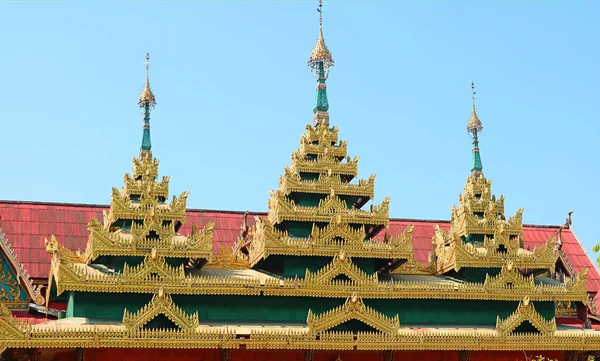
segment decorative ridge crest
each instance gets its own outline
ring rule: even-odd
[[[304,280],[315,284],[330,284],[336,276],[345,275],[350,279],[352,283],[366,285],[364,284],[377,285],[378,283],[378,277],[376,272],[372,275],[368,275],[352,262],[351,258],[346,255],[345,251],[341,250],[338,255],[334,256],[333,261],[316,272],[310,272],[307,268]]]
[[[6,260],[13,269],[16,279],[9,273],[5,273],[0,266],[0,284],[6,284],[14,292],[14,296],[18,296],[19,288],[19,284],[21,284],[25,290],[29,298],[35,303],[43,306],[45,298],[40,291],[39,286],[33,285],[29,275],[20,263],[16,255],[7,240],[1,228],[0,230],[0,253],[4,254]],[[2,295],[3,288],[0,287],[0,300]]]
[[[140,330],[149,322],[157,316],[161,314],[165,316],[179,327],[181,332],[186,333],[190,333],[197,332],[199,327],[199,321],[197,312],[191,315],[187,314],[174,303],[170,295],[166,294],[162,288],[158,293],[153,296],[151,301],[135,313],[130,312],[125,309],[123,319],[123,323],[130,332],[134,332]]]
[[[368,199],[374,198],[374,185],[375,175],[371,175],[367,180],[361,179],[357,183],[343,182],[340,174],[326,173],[320,174],[316,180],[303,180],[298,173],[292,173],[290,169],[286,167],[284,175],[280,176],[279,185],[279,191],[288,196],[292,192],[320,194],[328,194],[333,190],[336,194],[340,195],[364,197]]]
[[[132,225],[130,234],[117,231],[111,232],[94,217],[88,224],[89,237],[84,260],[91,261],[101,255],[122,256],[146,256],[152,249],[156,249],[161,256],[170,257],[179,257],[200,258],[210,260],[212,253],[212,245],[214,222],[209,222],[200,232],[196,225],[192,225],[192,231],[188,237],[178,235],[174,229],[174,225],[164,226],[160,219],[155,218],[151,215],[146,215],[143,226]],[[159,237],[150,237],[151,232],[155,232]]]
[[[339,197],[333,192],[325,198],[319,201],[319,204],[315,207],[297,205],[294,201],[287,198],[282,192],[273,192],[268,204],[269,210],[267,218],[274,224],[280,223],[285,220],[296,221],[319,222],[329,222],[334,216],[341,215],[346,223],[353,223],[388,226],[389,222],[389,197],[385,198],[379,205],[372,205],[369,210],[362,210],[354,208],[349,208],[346,202]]]
[[[331,329],[348,321],[353,320],[357,320],[366,324],[382,333],[393,334],[399,330],[400,324],[398,315],[391,317],[386,316],[372,308],[365,305],[362,299],[355,293],[349,297],[343,305],[318,315],[309,310],[307,321],[310,332],[314,334],[318,334]]]
[[[409,259],[413,257],[412,248],[412,226],[408,227],[401,235],[388,238],[382,242],[366,239],[366,234],[363,227],[354,230],[342,216],[337,214],[333,219],[329,218],[328,225],[323,228],[313,225],[311,236],[304,238],[291,238],[287,232],[276,229],[268,218],[263,220],[256,216],[256,230],[250,248],[250,262],[252,266],[260,260],[266,258],[270,255],[323,256],[333,256],[343,249],[347,256],[356,257],[401,259]]]
[[[18,320],[14,317],[9,309],[2,303],[0,303],[0,351],[2,347],[2,341],[7,340],[20,340],[24,339],[28,337],[31,331],[31,327],[29,323]]]
[[[501,337],[511,336],[514,335],[514,330],[524,322],[528,322],[540,332],[544,336],[550,336],[554,334],[556,330],[556,324],[555,317],[548,321],[544,319],[535,309],[534,305],[530,301],[529,297],[525,297],[522,302],[520,302],[516,310],[511,315],[504,319],[497,317],[496,328],[497,331]]]
[[[225,246],[221,245],[218,252],[212,255],[211,261],[203,266],[203,268],[233,269],[251,269],[248,256],[242,253],[239,248],[242,246],[242,241],[241,243],[239,239],[234,246]]]
[[[493,239],[485,234],[483,244],[467,243],[452,229],[446,232],[436,225],[436,232],[433,239],[435,254],[435,261],[439,273],[445,273],[451,269],[458,270],[463,267],[502,267],[506,261],[512,261],[515,267],[519,268],[542,269],[553,269],[555,263],[554,252],[554,238],[549,239],[543,247],[535,247],[532,252],[521,248],[518,236],[512,235],[510,230],[507,230],[503,222],[495,225]]]

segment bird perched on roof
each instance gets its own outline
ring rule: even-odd
[[[564,225],[563,228],[570,229],[570,228],[572,224],[572,213],[575,211],[570,211],[569,213],[568,211],[568,216]]]

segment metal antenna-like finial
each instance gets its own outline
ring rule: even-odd
[[[144,88],[140,95],[138,104],[143,110],[144,117],[143,134],[141,150],[141,155],[146,155],[151,156],[151,148],[150,125],[150,115],[151,109],[155,106],[156,102],[155,98],[150,88],[149,79],[149,53],[146,53],[146,60],[143,64],[145,65],[146,69],[146,80]]]
[[[326,79],[328,74],[328,70],[332,67],[334,62],[330,52],[326,46],[323,34],[323,28],[322,7],[323,5],[322,0],[319,0],[319,4],[317,10],[319,13],[319,36],[317,42],[310,55],[308,64],[311,71],[315,72],[318,78],[322,78]]]
[[[482,124],[477,115],[475,105],[475,96],[476,94],[474,82],[471,83],[472,95],[472,113],[467,125],[467,132],[471,133],[473,140],[472,159],[472,163],[471,176],[476,178],[482,174],[482,163],[480,153],[478,137],[478,133],[482,131],[483,127]]]
[[[149,73],[149,52],[147,52],[146,55],[146,61],[142,64],[145,64],[146,68],[146,74],[148,77]]]
[[[146,53],[146,60],[143,64],[145,65],[146,69],[146,81],[145,86],[140,96],[139,103],[140,107],[145,108],[146,104],[153,108],[156,103],[155,98],[150,88],[149,79],[149,53]]]
[[[319,7],[318,5],[317,11],[318,11],[320,15],[319,16],[319,20],[320,28],[322,28],[322,9],[323,3],[322,5],[322,0],[319,0]]]

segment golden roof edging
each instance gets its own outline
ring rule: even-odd
[[[389,317],[364,304],[363,300],[355,293],[347,298],[346,302],[342,305],[318,315],[309,310],[307,319],[307,323],[312,334],[318,334],[331,329],[350,320],[355,319],[364,323],[374,328],[383,333],[390,333],[397,332],[400,326],[399,316]]]
[[[181,257],[200,258],[210,260],[213,251],[212,246],[214,226],[214,222],[209,222],[200,232],[196,226],[192,224],[192,231],[188,237],[180,236],[175,233],[173,224],[169,227],[170,231],[164,230],[157,241],[147,241],[145,234],[149,231],[140,230],[132,227],[132,232],[137,234],[127,235],[117,232],[110,232],[93,216],[88,225],[88,229],[89,235],[85,253],[85,258],[86,262],[90,262],[102,255],[113,256],[145,256],[149,254],[152,249],[156,249],[160,256],[173,257]],[[185,241],[180,244],[175,244],[176,237],[185,238]],[[148,225],[149,229],[154,229],[152,225]]]
[[[125,308],[122,322],[130,333],[139,331],[146,324],[160,314],[164,315],[179,327],[181,333],[194,333],[198,331],[199,324],[198,311],[191,315],[186,313],[174,303],[171,297],[161,288],[158,293],[154,294],[150,302],[134,313],[126,310]]]
[[[526,296],[519,304],[516,310],[511,315],[504,319],[497,317],[496,328],[501,337],[507,337],[511,335],[517,327],[521,325],[523,322],[527,321],[540,332],[541,335],[546,336],[553,335],[556,331],[556,322],[554,317],[550,320],[546,320],[536,311],[534,306],[529,297]]]
[[[38,305],[44,305],[45,296],[41,294],[39,287],[34,285],[31,281],[30,277],[18,260],[16,255],[10,246],[5,236],[4,232],[0,228],[0,249],[5,256],[8,263],[12,266],[17,279],[16,281],[23,286],[29,297],[32,301]]]
[[[340,175],[329,175],[328,173],[320,174],[318,180],[301,180],[298,174],[294,174],[286,167],[284,170],[284,175],[280,175],[279,186],[279,191],[288,196],[291,192],[298,192],[316,194],[329,194],[332,190],[337,194],[351,196],[374,198],[374,182],[375,176],[371,175],[368,179],[360,179],[358,183],[342,182]]]
[[[274,330],[252,329],[248,337],[237,337],[235,328],[208,329],[204,328],[197,333],[185,334],[180,332],[161,330],[145,330],[132,335],[125,330],[117,331],[105,330],[97,326],[81,328],[78,324],[65,330],[42,324],[34,328],[25,323],[26,332],[0,338],[0,350],[4,348],[54,348],[58,347],[81,348],[175,348],[192,349],[209,348],[236,349],[244,346],[248,349],[293,350],[311,349],[316,350],[428,350],[521,351],[525,350],[532,351],[598,350],[600,346],[600,332],[593,330],[558,330],[547,336],[535,334],[519,334],[503,337],[494,329],[440,329],[400,328],[394,333],[368,332],[324,331],[318,335],[302,330],[297,331],[286,329]],[[18,322],[11,318],[8,322],[12,324]]]
[[[351,257],[346,255],[345,251],[341,250],[340,251],[331,262],[315,272],[310,272],[307,268],[305,276],[302,282],[303,284],[318,285],[327,285],[330,281],[335,281],[334,278],[342,274],[348,277],[352,284],[361,285],[377,285],[378,281],[377,272],[372,275],[368,275],[351,261]]]

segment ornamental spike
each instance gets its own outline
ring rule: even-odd
[[[310,55],[308,63],[311,72],[314,72],[318,80],[317,81],[315,104],[313,111],[314,115],[313,122],[315,126],[322,124],[329,125],[329,118],[328,111],[329,107],[326,90],[326,79],[328,78],[329,70],[333,65],[334,61],[330,52],[326,45],[323,34],[322,19],[322,0],[319,0],[319,5],[317,9],[319,13],[319,36],[317,42]]]
[[[144,117],[143,134],[142,142],[140,152],[140,156],[146,155],[147,156],[152,157],[151,148],[150,125],[150,113],[156,104],[156,101],[154,95],[151,90],[150,86],[149,77],[149,53],[146,53],[146,61],[144,62],[146,69],[146,79],[145,86],[142,92],[141,92],[138,104],[143,110]]]
[[[471,117],[468,122],[467,127],[467,131],[471,133],[473,140],[471,177],[476,178],[482,175],[482,164],[479,146],[478,137],[478,133],[482,131],[483,127],[481,122],[478,117],[476,113],[475,102],[475,95],[476,95],[474,82],[471,83],[472,93],[472,113]]]

